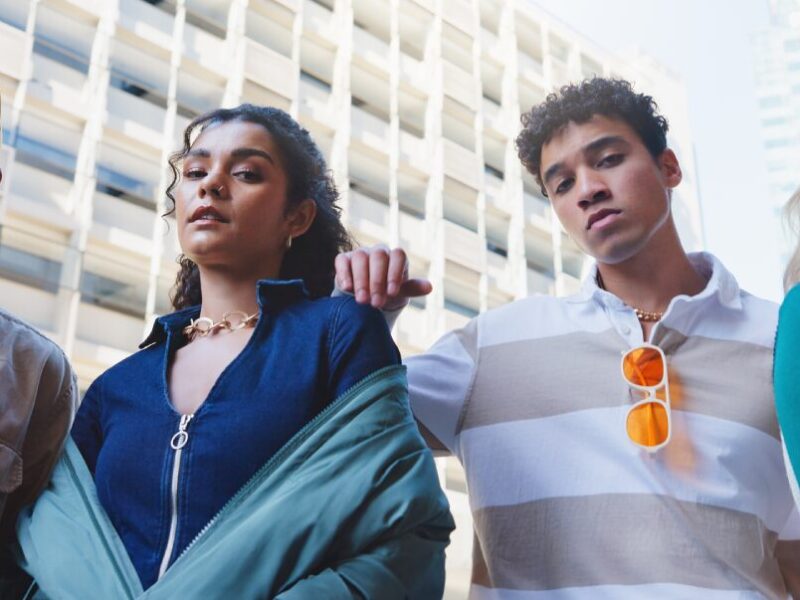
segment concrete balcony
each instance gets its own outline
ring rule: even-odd
[[[565,62],[550,55],[550,66],[551,84],[553,87],[557,87],[567,83],[570,81],[570,70],[566,62]]]
[[[336,129],[337,125],[337,120],[332,106],[331,93],[320,88],[319,86],[311,84],[301,78],[299,84],[299,112],[302,120],[311,120],[332,131]]]
[[[468,150],[452,141],[447,139],[443,139],[444,171],[446,175],[474,189],[479,189],[479,174],[481,166],[475,153]]]
[[[421,92],[427,93],[430,86],[431,74],[431,69],[422,61],[420,61],[402,52],[400,54],[400,81],[407,83]]]
[[[484,178],[485,194],[486,200],[488,205],[507,215],[511,213],[513,209],[510,193],[506,191],[505,182],[501,179],[486,172]]]
[[[431,242],[430,237],[427,232],[427,227],[425,221],[403,212],[399,212],[399,235],[400,245],[406,252],[428,260],[431,254]]]
[[[514,296],[517,290],[514,284],[514,276],[509,266],[509,262],[507,258],[493,252],[487,252],[487,273],[489,277],[489,285],[494,288],[509,296]]]
[[[518,63],[519,75],[521,79],[535,84],[538,86],[544,86],[544,70],[542,62],[523,52],[518,52]]]
[[[71,5],[86,13],[93,15],[95,17],[99,18],[102,12],[101,3],[96,0],[65,0],[67,4]]]
[[[502,64],[507,60],[503,52],[503,49],[500,40],[496,34],[482,27],[481,26],[480,31],[481,51],[484,56],[490,58],[496,62]]]
[[[473,35],[475,26],[473,18],[472,3],[466,0],[443,0],[442,14],[444,19],[449,23],[471,36]]]
[[[32,75],[29,85],[29,94],[38,98],[44,102],[61,110],[75,115],[85,120],[88,115],[86,94],[87,86],[87,79],[86,75],[43,56],[34,53],[32,57],[33,66]]]
[[[389,48],[388,44],[374,35],[359,26],[355,25],[353,28],[353,54],[354,58],[383,73],[388,73],[389,69]]]
[[[0,180],[0,201],[5,196],[10,188],[10,184],[13,176],[14,154],[14,149],[8,146],[0,147],[0,170],[2,173],[2,180]]]
[[[430,329],[428,317],[426,311],[412,305],[408,305],[403,311],[397,322],[394,332],[394,336],[399,345],[403,346],[412,351],[416,352],[420,352],[426,349],[430,344],[430,336],[428,333]]]
[[[230,71],[230,66],[228,52],[228,47],[223,40],[189,23],[184,23],[183,58],[193,61],[200,66],[221,76],[226,76]]]
[[[305,32],[310,34],[326,45],[330,46],[334,46],[338,45],[337,29],[334,14],[331,10],[311,0],[304,0],[303,7],[303,24]]]
[[[501,106],[482,96],[482,110],[484,125],[485,129],[491,130],[507,138],[510,132],[516,135],[515,125],[512,124],[508,111],[504,110]]]
[[[26,34],[27,33],[0,21],[0,74],[10,77],[18,81],[23,78],[23,68],[28,47]]]
[[[429,145],[425,140],[405,131],[400,130],[399,135],[399,160],[412,168],[422,174],[428,174],[430,171],[431,154]]]
[[[453,99],[473,110],[477,110],[477,102],[475,81],[471,74],[459,67],[447,61],[443,61],[443,74],[444,92]]]
[[[136,236],[141,239],[141,243],[151,244],[154,230],[156,215],[155,211],[131,203],[114,196],[99,192],[95,192],[92,216],[94,222],[105,226],[113,230],[119,230]]]
[[[13,179],[10,183],[7,196],[7,205],[10,210],[15,209],[19,212],[24,213],[31,211],[42,211],[42,216],[45,220],[58,219],[63,219],[65,214],[70,212],[72,207],[71,197],[73,186],[73,181],[16,161],[13,166]]]
[[[362,244],[368,241],[385,243],[389,242],[389,206],[353,189],[350,189],[347,219],[348,226],[353,228],[355,235]]]
[[[126,355],[135,351],[143,338],[144,328],[144,320],[87,302],[81,302],[78,311],[76,338],[84,343],[80,349],[81,358],[93,360],[99,362],[106,362],[103,357],[111,358],[117,356],[122,352]],[[80,350],[76,345],[76,354]]]
[[[119,0],[119,16],[118,25],[140,37],[166,50],[171,48],[174,25],[174,17],[150,4],[139,0]]]
[[[163,141],[166,110],[148,101],[113,87],[108,87],[108,96],[107,126],[118,131],[131,138],[153,148],[160,149]]]
[[[365,145],[371,149],[382,154],[387,154],[389,147],[389,124],[381,118],[371,114],[356,106],[351,106],[351,135],[353,139]]]
[[[446,220],[443,222],[444,228],[444,246],[446,254],[446,258],[460,264],[473,270],[480,271],[482,262],[483,248],[482,240],[478,234],[470,230]]]
[[[555,287],[555,283],[553,278],[536,270],[528,268],[526,277],[527,283],[527,292],[529,296],[536,293],[547,294],[553,294]]]
[[[56,294],[41,289],[37,287],[6,279],[0,273],[0,307],[39,329],[51,333],[56,332],[56,318],[58,314],[58,298]]]
[[[552,213],[552,209],[547,200],[539,197],[528,192],[523,192],[523,200],[526,219],[526,223],[534,228],[549,233],[551,231]]]
[[[470,318],[460,313],[445,308],[443,310],[444,332],[447,332],[463,328],[469,322]]]
[[[293,100],[297,94],[298,84],[298,70],[292,60],[283,55],[252,40],[247,38],[244,62],[244,73],[247,78],[261,86],[271,90],[289,100]]]

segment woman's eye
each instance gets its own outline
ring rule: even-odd
[[[259,175],[257,172],[249,170],[240,170],[233,174],[238,177],[247,181],[255,181],[259,179]]]
[[[197,168],[190,168],[185,171],[184,176],[188,178],[193,179],[199,178],[204,176],[205,172],[201,169]]]

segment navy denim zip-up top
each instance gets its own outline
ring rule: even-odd
[[[121,538],[145,589],[157,580],[159,568],[167,548],[172,519],[171,486],[178,455],[176,525],[170,565],[224,505],[280,447],[334,399],[375,370],[399,362],[399,355],[380,312],[346,297],[309,299],[300,280],[258,282],[259,319],[250,340],[240,354],[226,367],[186,428],[189,439],[179,454],[169,445],[182,420],[168,398],[167,375],[171,357],[186,341],[181,329],[200,314],[197,306],[159,318],[138,351],[101,375],[87,390],[71,433],[94,477],[100,501]]]

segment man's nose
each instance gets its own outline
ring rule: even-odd
[[[577,185],[579,193],[579,198],[578,202],[581,208],[587,208],[596,202],[610,198],[610,191],[603,177],[592,171],[588,170],[578,175]]]

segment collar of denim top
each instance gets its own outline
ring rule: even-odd
[[[274,312],[301,299],[309,297],[309,294],[302,279],[281,280],[277,279],[265,279],[257,281],[257,300],[260,314]],[[156,319],[149,334],[139,345],[140,349],[163,342],[169,332],[175,333],[189,324],[190,320],[198,316],[201,308],[198,304],[160,317]]]

